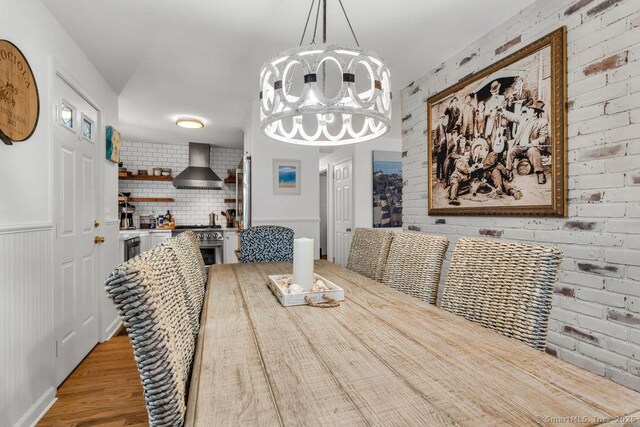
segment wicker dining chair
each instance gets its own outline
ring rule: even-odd
[[[348,269],[374,280],[382,281],[391,243],[395,233],[389,230],[369,228],[356,228],[351,244],[347,266]]]
[[[441,307],[444,309],[499,332],[504,335],[521,341],[539,350],[544,350],[546,346],[546,339],[553,292],[559,266],[562,260],[562,252],[556,248],[543,246],[500,241],[469,238],[460,238],[454,249],[444,288]]]
[[[256,226],[240,231],[240,262],[245,263],[293,261],[293,249],[294,231],[288,228],[279,226],[266,225],[268,226]]]
[[[185,231],[170,239],[163,241],[160,245],[170,246],[175,249],[175,253],[179,260],[179,266],[181,273],[186,279],[185,296],[188,303],[188,309],[194,336],[196,338],[199,332],[200,320],[200,315],[204,301],[205,289],[207,275],[204,262],[196,235],[191,231]]]
[[[397,233],[392,242],[383,281],[386,285],[431,304],[435,304],[437,299],[438,287],[440,281],[442,265],[449,243],[446,237],[415,233]]]
[[[182,425],[186,411],[186,400],[187,386],[195,349],[196,338],[193,333],[193,315],[188,294],[188,279],[184,273],[184,258],[173,245],[163,243],[118,266],[105,281],[106,291],[123,321],[134,350],[135,359],[142,382],[150,426],[173,426]]]

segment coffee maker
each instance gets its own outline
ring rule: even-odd
[[[130,230],[135,229],[133,218],[133,214],[135,211],[135,206],[129,204],[128,199],[131,193],[119,193],[119,195],[123,197],[125,200],[119,203],[120,219],[120,230]]]

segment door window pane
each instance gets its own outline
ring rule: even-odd
[[[73,128],[73,108],[65,104],[62,104],[61,113],[61,118],[62,124],[70,128]]]
[[[82,126],[82,133],[84,137],[90,140],[92,139],[92,127],[93,123],[87,119],[83,117]]]

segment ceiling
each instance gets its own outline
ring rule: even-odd
[[[298,45],[311,0],[134,0],[41,0],[90,59],[119,96],[120,129],[123,139],[171,143],[203,142],[226,147],[242,147],[242,127],[251,101],[258,98],[258,73],[263,62],[278,52]],[[532,0],[343,0],[344,4],[361,45],[383,56],[391,70],[395,99],[392,135],[400,136],[399,91],[414,79],[460,50],[530,4]],[[328,42],[353,42],[337,1],[328,0]],[[206,127],[199,130],[184,130],[175,125],[176,118],[183,115],[203,118]]]

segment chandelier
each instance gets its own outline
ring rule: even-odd
[[[316,146],[334,146],[368,141],[383,135],[390,130],[391,116],[391,100],[390,71],[382,59],[377,54],[361,49],[341,0],[339,2],[357,47],[338,44],[326,44],[326,0],[317,0],[313,37],[309,45],[302,46],[316,0],[312,0],[299,47],[283,51],[264,64],[260,73],[260,116],[261,128],[265,134],[273,139],[289,143]],[[322,44],[315,43],[321,4],[323,17]]]

